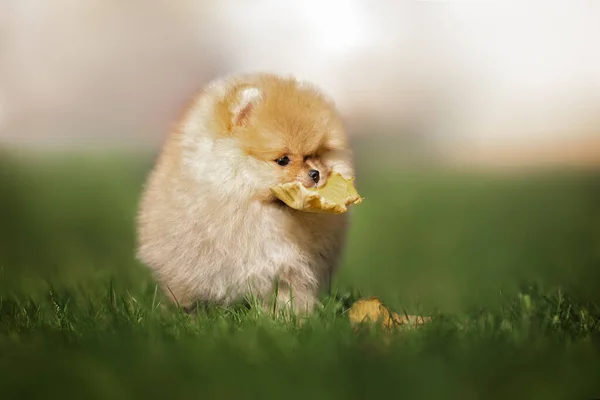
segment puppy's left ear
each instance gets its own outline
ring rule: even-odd
[[[256,105],[261,101],[263,94],[260,89],[253,87],[243,87],[235,92],[229,104],[230,105],[231,119],[230,124],[232,127],[245,125],[249,120]]]

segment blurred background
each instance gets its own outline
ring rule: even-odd
[[[38,0],[3,1],[0,17],[0,139],[2,144],[43,147],[157,146],[182,105],[196,90],[217,76],[242,71],[268,71],[294,75],[314,81],[336,99],[353,136],[395,136],[413,156],[425,154],[439,161],[489,165],[557,164],[598,165],[600,150],[600,4],[594,0],[561,2],[415,1],[410,2],[380,1],[375,4],[359,0],[301,1],[283,5],[274,0],[264,0],[242,3],[234,1],[158,1],[56,0],[50,3]]]
[[[183,105],[198,89],[217,76],[238,72],[263,71],[290,74],[314,81],[336,100],[356,146],[359,190],[367,199],[357,210],[345,267],[340,276],[343,288],[359,286],[403,304],[417,297],[434,307],[480,303],[480,297],[528,280],[542,281],[559,286],[572,284],[593,294],[600,264],[600,193],[597,169],[600,162],[600,3],[596,1],[543,2],[429,1],[304,1],[283,3],[273,0],[239,1],[201,1],[22,0],[2,2],[0,16],[0,151],[0,207],[0,262],[11,290],[41,274],[58,281],[88,279],[92,272],[131,275],[135,242],[133,221],[142,184],[162,140]],[[6,271],[17,271],[10,281]]]

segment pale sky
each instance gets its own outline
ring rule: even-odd
[[[57,0],[50,4],[41,0],[5,1],[0,19],[0,119],[3,104],[8,135],[43,135],[45,131],[61,135],[112,132],[116,136],[149,128],[149,137],[158,138],[179,105],[195,87],[220,73],[263,70],[294,74],[314,81],[333,97],[345,114],[393,124],[410,119],[438,137],[488,143],[512,141],[564,140],[574,135],[598,135],[600,118],[600,1],[526,2],[494,1],[415,1],[411,2],[343,0],[287,2],[272,0],[200,2],[143,1]]]

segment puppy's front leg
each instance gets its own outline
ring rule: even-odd
[[[282,315],[287,318],[291,316],[306,318],[311,314],[317,302],[316,289],[308,285],[301,281],[289,280],[280,278],[278,281],[274,282],[272,293],[269,297],[266,305],[271,313],[277,316]]]

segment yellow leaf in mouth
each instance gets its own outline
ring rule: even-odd
[[[340,214],[347,211],[347,206],[354,204],[360,204],[363,200],[358,193],[354,185],[354,178],[347,179],[338,173],[333,173],[328,179],[325,185],[319,188],[306,188],[299,182],[294,182],[278,185],[270,188],[273,195],[290,207],[300,211],[315,212],[324,212]]]

